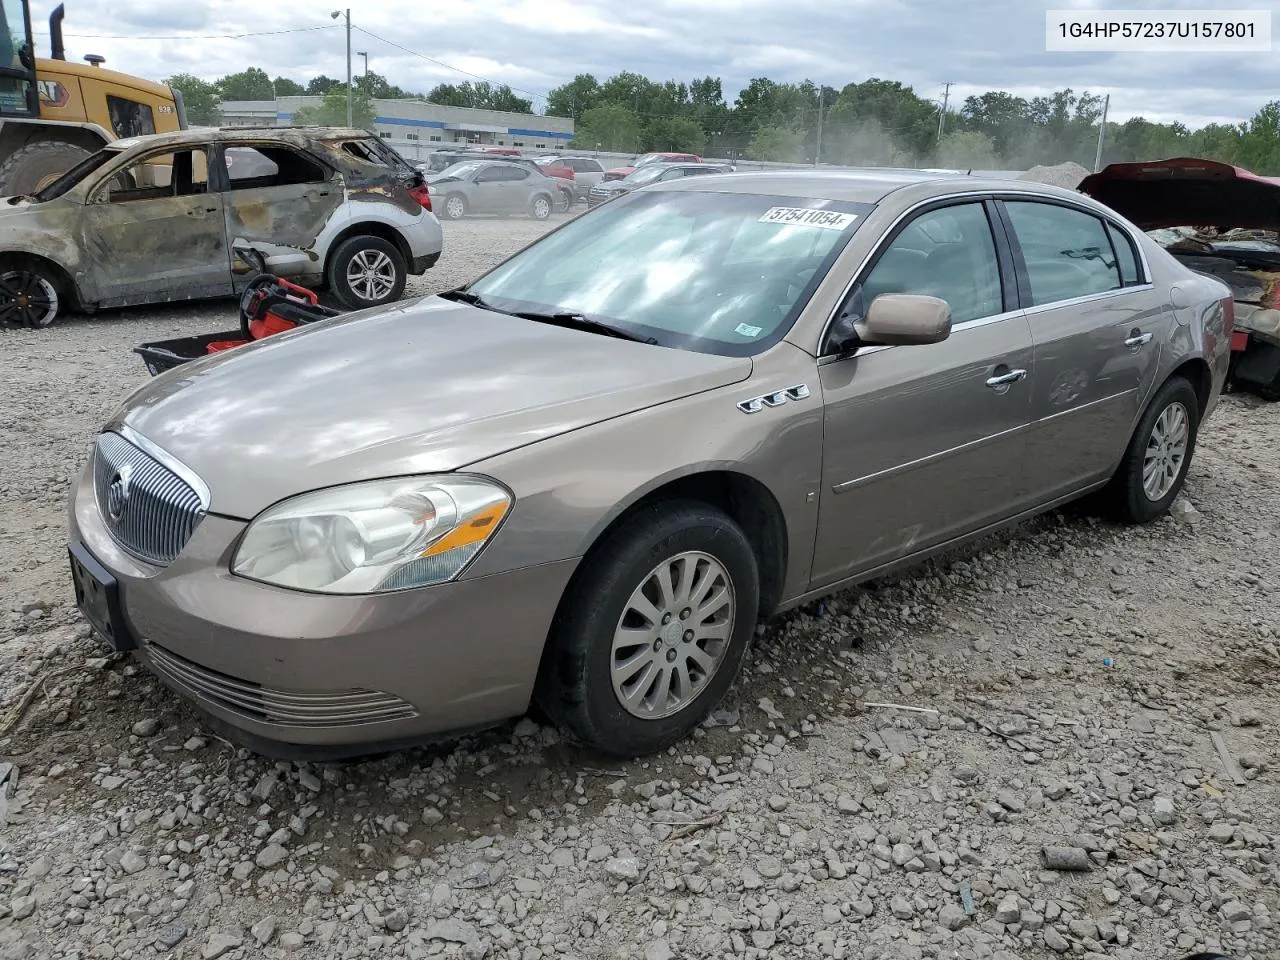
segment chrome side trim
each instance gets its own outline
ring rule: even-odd
[[[953,326],[948,339],[957,333],[1024,316],[1024,310],[1015,310],[962,322]],[[817,365],[821,366],[833,362],[840,362],[861,357],[885,350],[893,349],[897,345],[871,345],[860,348],[852,354],[844,355],[827,355],[817,358]]]
[[[1034,420],[1022,425],[981,438],[902,464],[836,484],[832,488],[833,493],[840,494],[879,479],[883,479],[942,459],[960,452],[978,448],[986,444],[1015,435],[1064,416],[1072,414],[1134,394],[1137,389],[1128,389]]]
[[[211,493],[206,483],[194,471],[133,429],[123,423],[109,428],[146,453],[171,471],[189,485],[199,498],[203,509],[207,512],[211,501]]]
[[[1119,296],[1143,292],[1148,292],[1154,289],[1153,283],[1139,285],[1101,292],[1026,308],[1024,312],[1028,317],[1056,309],[1070,307],[1091,302],[1108,300]]]
[[[775,407],[783,404],[790,400],[800,400],[808,398],[811,394],[807,384],[800,384],[755,397],[736,403],[737,408],[744,413],[751,414],[758,412],[766,407]]]

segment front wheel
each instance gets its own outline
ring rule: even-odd
[[[443,206],[444,212],[448,220],[460,220],[467,214],[467,206],[465,198],[458,194],[451,194],[446,197]]]
[[[57,317],[60,306],[57,280],[50,271],[35,263],[20,263],[12,265],[0,265],[0,328],[25,327],[35,329],[45,328],[51,325]]]
[[[1161,387],[1143,415],[1108,490],[1112,504],[1122,518],[1133,523],[1146,523],[1165,515],[1181,490],[1193,456],[1198,431],[1200,412],[1199,398],[1193,386],[1182,376],[1174,376]]]
[[[596,547],[560,606],[538,682],[537,701],[545,712],[587,746],[615,756],[634,757],[660,751],[691,732],[721,700],[735,680],[756,624],[759,599],[759,571],[750,543],[735,522],[718,509],[702,503],[680,501],[645,508],[610,534]]]
[[[357,310],[380,305],[397,300],[402,296],[407,280],[407,269],[404,257],[393,243],[377,236],[357,236],[344,241],[332,255],[327,273],[329,288],[342,306],[349,310]]]
[[[534,197],[531,203],[530,213],[533,218],[539,220],[545,220],[550,216],[551,210],[551,199],[544,195],[539,195]]]

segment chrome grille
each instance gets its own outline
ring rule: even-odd
[[[94,478],[96,501],[102,520],[115,541],[130,554],[149,563],[166,565],[178,556],[205,515],[208,505],[193,485],[156,457],[114,432],[105,432],[97,438],[94,460]]]
[[[144,649],[152,668],[172,684],[196,697],[247,719],[266,724],[313,728],[334,728],[410,719],[417,717],[417,711],[407,702],[393,694],[365,689],[354,689],[314,692],[285,691],[266,687],[221,673],[192,662],[160,646],[147,642]]]

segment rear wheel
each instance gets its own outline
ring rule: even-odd
[[[53,323],[59,312],[60,303],[57,278],[45,267],[32,263],[0,265],[0,328],[24,327],[36,329],[47,327]]]
[[[1132,523],[1147,523],[1165,514],[1182,489],[1194,452],[1200,417],[1199,398],[1192,384],[1180,375],[1171,378],[1161,387],[1143,415],[1107,492],[1112,505],[1122,518]]]
[[[379,305],[398,300],[403,293],[407,279],[407,267],[403,256],[393,243],[379,237],[366,235],[349,238],[338,247],[330,261],[327,276],[330,291],[347,310],[356,310]]]
[[[32,194],[42,189],[90,155],[90,151],[71,143],[56,141],[40,141],[26,146],[14,152],[0,167],[0,196],[20,196]]]
[[[719,702],[734,682],[755,626],[759,600],[759,575],[755,556],[742,530],[724,513],[703,503],[682,501],[659,504],[644,510],[612,532],[593,552],[558,611],[537,686],[537,701],[544,711],[586,745],[617,756],[632,757],[660,751],[689,733]]]
[[[530,214],[534,219],[541,220],[547,219],[550,215],[552,207],[552,203],[551,198],[543,194],[539,194],[533,198],[530,208]]]
[[[447,219],[454,220],[458,220],[464,217],[467,211],[467,205],[464,197],[459,194],[450,194],[445,197],[442,209]]]

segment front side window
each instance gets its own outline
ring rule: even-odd
[[[206,150],[197,148],[151,155],[130,165],[110,179],[102,198],[113,204],[205,194],[208,190],[208,166]]]
[[[860,293],[867,308],[880,294],[895,293],[933,296],[944,300],[950,305],[953,325],[1003,313],[1003,295],[997,254],[989,221],[981,202],[969,202],[927,211],[910,222],[878,257],[855,294]]]
[[[873,206],[808,198],[674,191],[630,194],[578,218],[531,245],[466,288],[490,306],[508,312],[577,313],[669,347],[744,357],[759,352],[786,335],[813,288]]]
[[[106,98],[111,125],[117,137],[122,139],[156,133],[152,108],[148,105],[109,94]]]
[[[1061,205],[1031,201],[1006,201],[1005,206],[1024,259],[1032,297],[1032,305],[1042,305],[1119,289],[1122,285],[1120,268],[1102,220],[1091,214]]]

